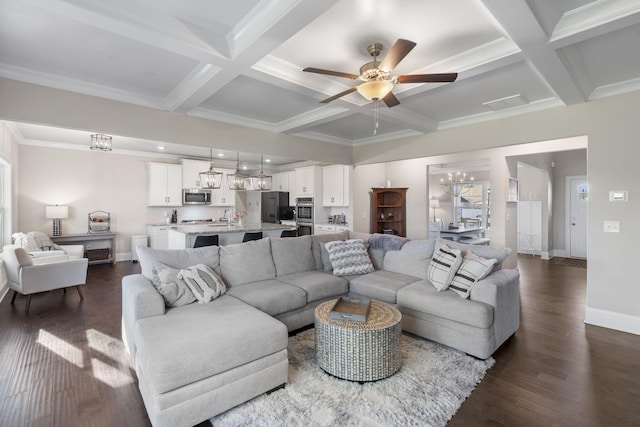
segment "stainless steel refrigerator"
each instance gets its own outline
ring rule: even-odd
[[[261,192],[261,221],[267,223],[278,223],[282,220],[294,220],[294,207],[289,206],[289,192],[280,192],[274,191],[272,192]]]

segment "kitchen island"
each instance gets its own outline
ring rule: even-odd
[[[173,226],[168,229],[168,249],[181,249],[193,247],[196,237],[198,236],[219,235],[219,246],[227,245],[242,242],[244,233],[262,231],[264,237],[279,238],[282,230],[295,230],[296,226],[269,223],[253,224],[248,223],[242,226],[235,223],[216,223],[212,224],[193,225],[183,226]]]

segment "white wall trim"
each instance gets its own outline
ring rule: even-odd
[[[541,251],[541,259],[544,260],[550,260],[552,256],[551,256],[549,251]]]
[[[585,323],[634,334],[640,335],[640,317],[604,310],[586,307]]]
[[[116,253],[115,261],[117,262],[126,261],[131,261],[132,259],[132,253],[130,252],[126,252],[128,253]]]
[[[553,249],[551,252],[551,258],[555,257],[559,257],[566,258],[567,256],[567,251],[564,249]]]

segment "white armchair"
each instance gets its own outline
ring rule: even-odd
[[[86,283],[88,259],[84,258],[77,258],[75,254],[78,248],[72,248],[70,255],[53,255],[45,257],[33,257],[24,249],[12,245],[8,245],[3,248],[2,256],[9,287],[15,291],[11,303],[13,304],[18,293],[27,296],[25,311],[29,311],[32,294],[47,291],[64,288],[75,286],[80,298],[83,299],[83,294],[78,286]],[[84,251],[81,246],[80,253]]]

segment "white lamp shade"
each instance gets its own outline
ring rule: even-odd
[[[431,199],[430,202],[430,207],[433,208],[439,208],[440,206],[440,200],[438,199]]]
[[[46,209],[46,218],[49,219],[64,219],[68,218],[68,206],[61,206],[57,205],[55,206],[47,206]]]
[[[382,80],[376,80],[372,81],[369,81],[361,84],[357,87],[357,91],[365,98],[372,101],[384,98],[393,88],[393,84],[391,82]]]

